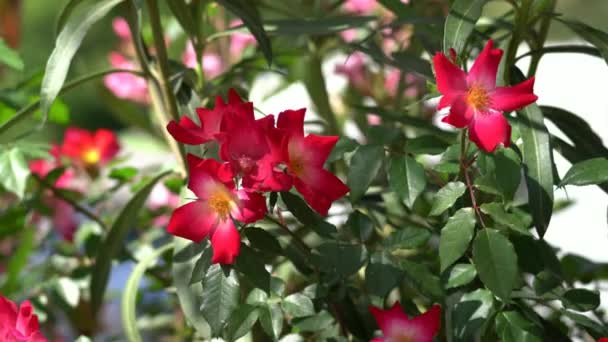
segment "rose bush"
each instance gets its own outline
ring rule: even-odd
[[[10,88],[0,90],[0,330],[1,341],[122,340],[223,340],[390,341],[593,341],[608,335],[607,318],[600,302],[599,283],[606,279],[607,264],[560,252],[543,238],[554,223],[552,214],[563,207],[554,200],[554,192],[572,186],[595,186],[608,193],[608,152],[595,128],[568,110],[536,104],[535,76],[544,53],[579,52],[607,59],[608,33],[556,13],[556,0],[504,0],[507,12],[479,20],[487,0],[379,1],[315,1],[89,0],[69,1],[59,14],[56,43],[41,77]],[[122,131],[82,129],[59,114],[60,96],[90,82],[98,82],[100,94],[124,113]],[[74,57],[92,26],[104,26],[116,36],[105,70],[67,77]],[[548,30],[557,20],[592,45],[546,45]],[[136,129],[163,146],[157,156],[133,148],[123,134]],[[305,94],[267,113],[265,100],[295,85]],[[18,54],[3,42],[0,59],[6,74],[24,69]],[[38,135],[54,125],[66,125],[63,138],[40,143]],[[568,160],[572,167],[561,175],[554,162],[556,153]],[[113,306],[119,303],[121,330],[112,329]],[[516,62],[530,57],[530,67],[523,71]],[[336,77],[347,83],[341,90],[334,89]],[[151,165],[139,163],[145,157],[155,157]]]

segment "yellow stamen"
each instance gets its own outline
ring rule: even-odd
[[[293,158],[295,159],[290,160],[289,168],[296,176],[300,176],[303,173],[304,169],[304,164],[302,160],[298,158]]]
[[[479,85],[473,85],[469,90],[467,94],[466,100],[468,104],[476,109],[477,111],[484,112],[489,108],[490,104],[490,97],[488,91],[483,87]]]
[[[228,218],[230,214],[232,206],[234,205],[234,199],[231,193],[226,190],[228,189],[218,188],[210,196],[208,201],[211,208],[223,221]]]
[[[90,149],[84,152],[82,156],[82,160],[87,164],[95,164],[99,162],[101,157],[99,151],[96,149]]]

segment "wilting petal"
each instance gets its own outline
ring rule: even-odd
[[[172,235],[184,238],[192,241],[198,243],[211,234],[218,222],[218,216],[202,201],[195,201],[186,204],[178,208],[173,212],[167,227],[167,232]]]
[[[245,190],[241,190],[237,192],[237,197],[239,201],[238,209],[232,213],[235,219],[245,223],[252,223],[261,219],[262,219],[267,212],[266,200],[265,197],[255,192],[250,192]]]
[[[452,93],[463,93],[467,91],[466,73],[450,61],[441,53],[437,53],[433,58],[433,63],[435,71],[438,90],[444,95]]]
[[[491,108],[501,111],[513,111],[524,107],[536,101],[538,98],[533,92],[535,78],[533,77],[512,87],[498,87],[490,94],[491,98]]]
[[[228,264],[232,264],[240,252],[240,237],[239,233],[231,219],[227,219],[219,224],[213,233],[211,239],[211,243],[213,250],[212,263]]]
[[[112,131],[105,129],[98,129],[94,134],[94,142],[95,146],[99,152],[100,156],[100,162],[104,163],[110,160],[116,156],[120,150],[120,146],[117,140],[116,136]]]
[[[339,136],[321,136],[313,134],[308,134],[304,139],[305,148],[310,152],[311,157],[310,162],[311,165],[317,167],[322,167],[332,150],[335,145],[339,139]]]
[[[455,98],[451,105],[450,111],[448,115],[443,118],[442,117],[442,121],[451,125],[458,128],[462,128],[469,125],[474,115],[474,109],[469,106],[463,96],[459,97]]]
[[[294,184],[296,188],[302,195],[308,204],[316,211],[323,216],[327,216],[329,208],[333,202],[346,195],[351,190],[337,177],[325,169],[307,169],[304,175],[295,179]]]
[[[499,144],[503,144],[507,148],[510,143],[511,127],[506,119],[501,112],[496,111],[492,111],[487,113],[477,114],[471,122],[469,129],[470,140],[474,142],[479,148],[486,152],[493,152]]]
[[[205,133],[202,127],[200,127],[195,123],[187,116],[183,116],[178,123],[172,120],[167,126],[167,130],[175,140],[184,144],[197,145],[205,143],[209,141],[210,139]]]
[[[475,61],[467,77],[467,83],[470,85],[479,84],[488,89],[494,89],[496,85],[496,76],[498,68],[503,52],[501,49],[492,49],[493,44],[492,40],[488,40],[486,45]]]
[[[434,337],[440,329],[441,317],[441,309],[440,305],[434,305],[424,313],[410,320],[410,324],[412,328],[416,330],[417,334],[417,342],[432,342]]]
[[[304,136],[304,118],[306,109],[304,108],[297,110],[286,110],[282,112],[278,115],[277,124],[277,128],[286,130],[290,134],[300,136]]]

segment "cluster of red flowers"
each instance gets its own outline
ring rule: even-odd
[[[167,229],[171,234],[198,242],[209,236],[213,249],[213,263],[231,264],[240,252],[240,237],[232,219],[245,223],[252,223],[263,218],[267,210],[264,192],[289,191],[293,185],[313,209],[326,216],[332,203],[346,194],[350,189],[338,178],[322,167],[337,141],[338,136],[321,136],[313,134],[304,135],[304,121],[305,109],[283,111],[278,116],[276,126],[274,115],[269,115],[256,120],[252,103],[243,101],[231,88],[227,104],[221,97],[217,96],[214,110],[197,108],[200,126],[185,115],[179,122],[171,121],[166,128],[176,140],[184,144],[197,145],[214,141],[219,143],[221,162],[211,159],[203,159],[188,154],[189,178],[188,188],[197,196],[197,200],[182,206],[173,213]]]
[[[120,147],[114,133],[103,128],[93,132],[78,128],[67,128],[62,145],[52,145],[50,151],[51,159],[38,159],[30,161],[29,166],[31,172],[44,179],[51,171],[61,167],[65,167],[63,173],[51,184],[56,188],[80,192],[84,190],[79,184],[77,175],[85,171],[91,174],[96,174],[100,167],[104,166],[118,154]],[[52,224],[60,233],[65,240],[71,241],[73,237],[78,224],[73,206],[49,193],[43,197],[43,201],[52,211]]]
[[[4,297],[0,296],[0,341],[13,342],[11,341],[39,342],[43,342],[47,341],[40,331],[38,318],[34,312],[31,303],[28,301],[23,302],[19,308],[15,303],[9,300]]]

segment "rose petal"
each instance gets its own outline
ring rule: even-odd
[[[524,107],[536,101],[538,98],[533,92],[533,88],[535,80],[533,77],[512,87],[498,87],[490,94],[491,98],[491,108],[501,111],[513,111]]]
[[[194,242],[199,243],[206,237],[211,234],[217,224],[218,218],[216,214],[202,201],[195,201],[186,204],[176,209],[171,216],[169,223],[167,227],[167,233],[190,240]]]
[[[438,90],[444,95],[454,93],[463,93],[467,91],[466,73],[450,61],[441,53],[437,53],[433,58],[433,63],[436,76]]]
[[[240,252],[240,237],[239,233],[231,219],[227,219],[226,221],[222,222],[218,225],[211,238],[211,243],[213,250],[212,263],[228,264],[232,264]]]
[[[468,85],[479,84],[488,90],[496,88],[496,76],[498,68],[503,52],[501,49],[492,49],[493,44],[492,40],[488,40],[486,45],[475,61],[467,77],[467,81]]]
[[[501,112],[495,111],[476,115],[469,126],[470,132],[470,140],[474,142],[479,148],[486,152],[493,152],[499,144],[503,144],[507,148],[510,143],[511,127],[506,119]]]

